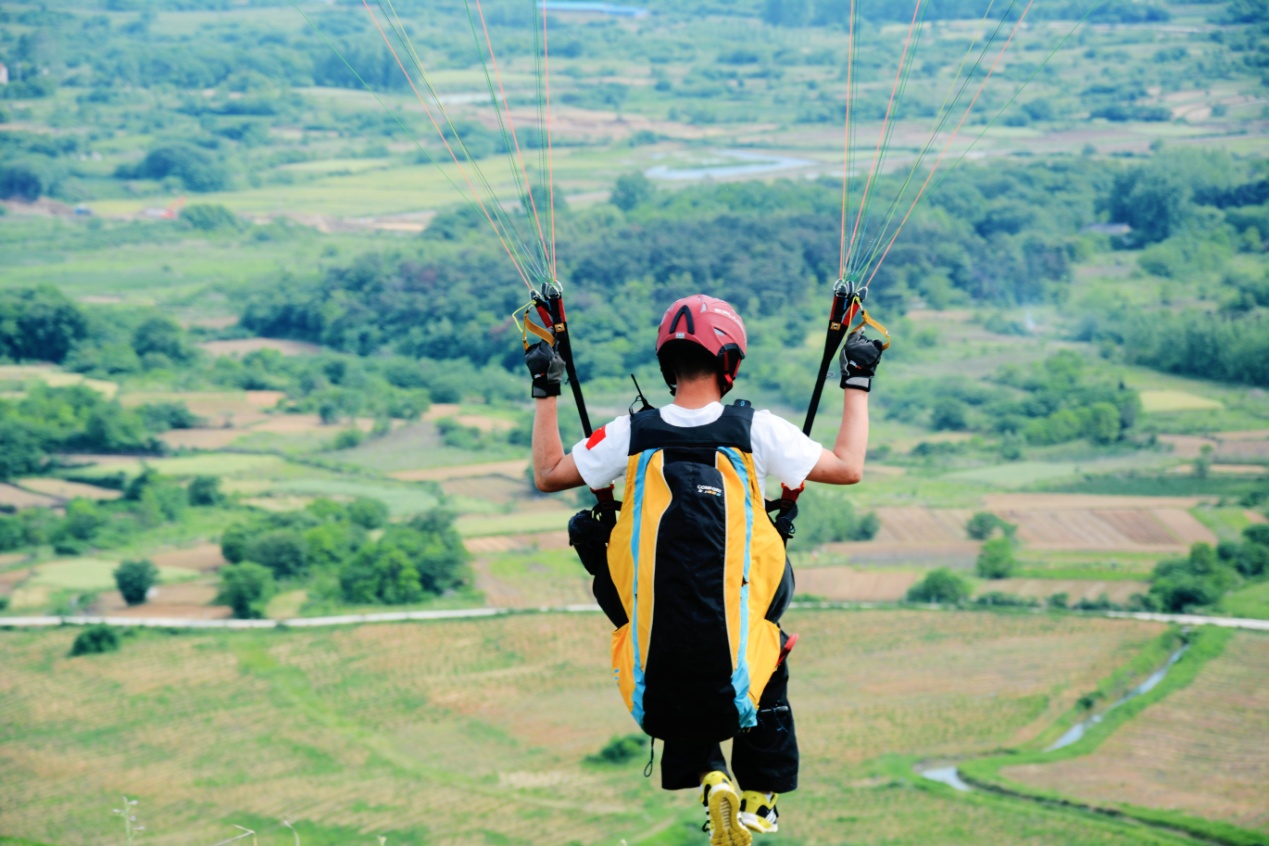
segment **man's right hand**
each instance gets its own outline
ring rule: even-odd
[[[545,341],[541,341],[529,347],[525,354],[525,361],[533,380],[532,387],[532,397],[537,398],[558,397],[561,392],[561,385],[566,372],[566,364],[553,347]]]
[[[866,392],[870,391],[871,382],[884,349],[882,340],[865,338],[861,329],[852,334],[847,338],[840,355],[841,387],[862,390]]]

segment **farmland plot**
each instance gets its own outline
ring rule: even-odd
[[[694,801],[636,777],[642,761],[615,768],[582,763],[612,737],[635,730],[609,678],[608,623],[598,615],[520,615],[496,620],[245,634],[142,635],[115,655],[67,659],[73,630],[2,633],[7,672],[0,674],[0,794],[0,831],[66,846],[100,843],[121,792],[139,798],[152,845],[210,843],[233,834],[230,822],[277,830],[282,819],[295,820],[308,846],[326,846],[383,833],[392,841],[473,845],[497,842],[560,844],[560,830],[573,842],[608,846],[688,821],[700,827]],[[803,635],[793,660],[793,698],[803,739],[804,787],[786,799],[791,831],[807,846],[852,842],[1016,844],[1019,831],[1032,843],[1111,843],[1097,822],[1027,809],[1001,811],[912,791],[870,786],[858,764],[885,752],[973,753],[1029,737],[1162,630],[1158,625],[1129,621],[910,612],[796,612],[786,627]]]

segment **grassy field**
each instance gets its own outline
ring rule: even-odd
[[[1269,814],[1264,803],[1263,786],[1269,774],[1269,752],[1263,743],[1269,697],[1264,681],[1269,670],[1269,637],[1241,632],[1231,638],[1223,653],[1206,664],[1191,684],[1155,704],[1110,736],[1092,754],[1049,764],[1030,764],[1001,770],[1004,777],[1102,805],[1127,804],[1217,820],[1269,834]]]
[[[275,838],[284,819],[294,821],[308,844],[347,843],[350,837],[389,836],[389,842],[663,844],[697,842],[700,813],[691,796],[666,794],[638,777],[641,760],[616,768],[583,762],[611,737],[635,730],[608,681],[606,624],[600,616],[531,615],[490,621],[233,635],[148,633],[128,638],[117,655],[66,659],[73,631],[3,633],[7,672],[1,677],[0,788],[10,799],[0,810],[0,828],[10,835],[63,846],[101,842],[116,822],[108,811],[123,793],[139,799],[149,843],[211,843],[233,834],[230,824],[248,825]],[[889,754],[940,756],[980,753],[1033,736],[1157,636],[1161,626],[1133,622],[985,614],[796,612],[786,625],[803,636],[793,660],[793,696],[803,748],[802,788],[782,801],[782,839],[794,844],[887,843],[1167,843],[1086,817],[918,790],[902,779],[877,776],[878,759]]]

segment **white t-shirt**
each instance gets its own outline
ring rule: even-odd
[[[750,434],[752,451],[760,489],[764,490],[768,476],[792,489],[800,486],[821,456],[823,448],[793,424],[763,409],[754,413]],[[631,423],[629,415],[617,418],[594,432],[591,438],[577,442],[571,453],[582,478],[593,490],[606,487],[626,472],[629,456]],[[712,423],[720,418],[723,412],[723,405],[717,401],[699,409],[687,409],[672,404],[658,409],[662,420],[668,424],[680,427],[694,427]]]

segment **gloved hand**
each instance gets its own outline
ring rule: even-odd
[[[532,396],[536,398],[557,397],[561,392],[561,386],[566,370],[565,362],[551,345],[544,341],[540,341],[528,348],[525,354],[525,361],[532,378]]]
[[[865,338],[861,329],[852,334],[847,338],[840,355],[841,387],[870,391],[871,381],[883,352],[884,346],[882,340]]]

